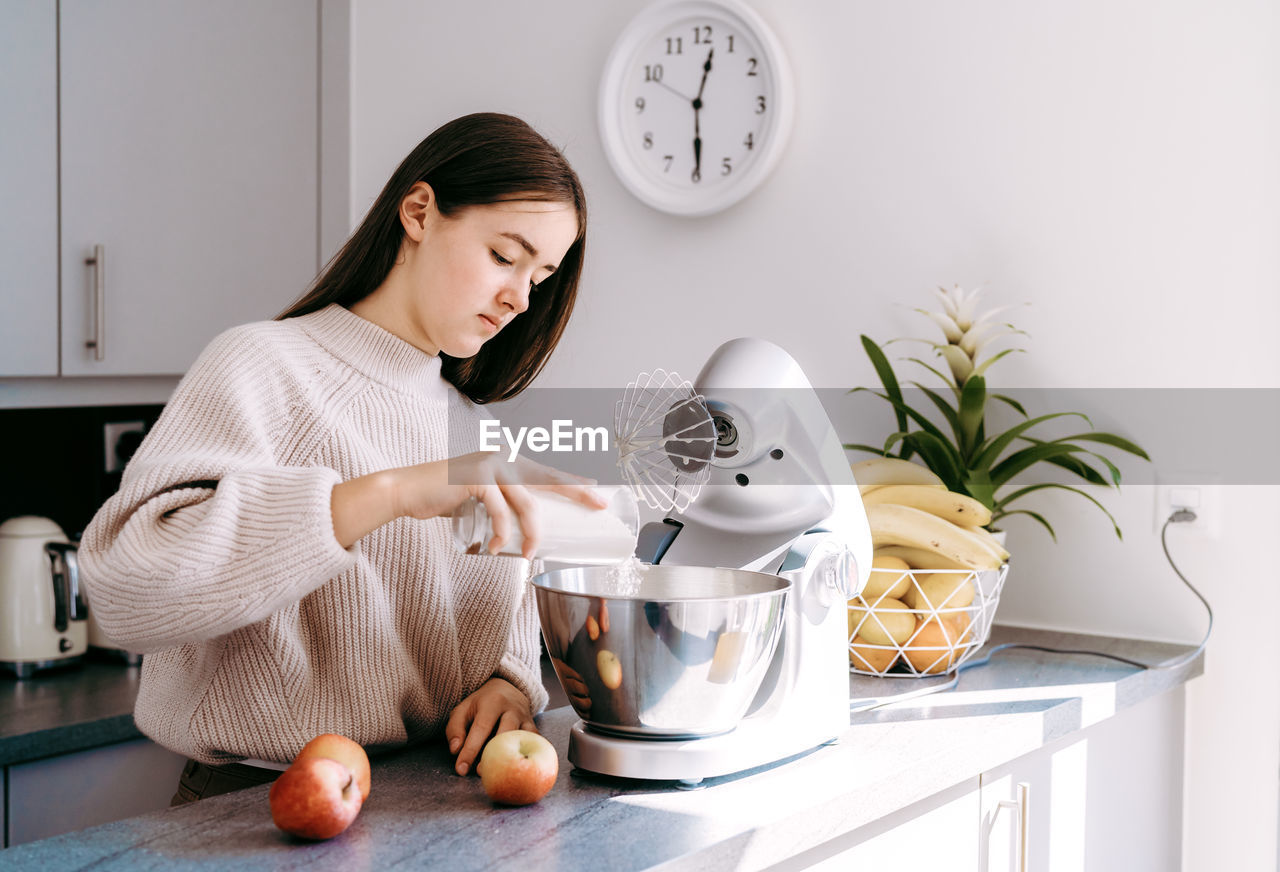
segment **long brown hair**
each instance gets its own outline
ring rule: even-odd
[[[348,308],[381,286],[397,260],[404,234],[399,215],[400,203],[416,182],[423,181],[432,187],[439,212],[447,217],[467,207],[517,199],[572,203],[578,217],[578,235],[556,271],[530,297],[528,309],[485,344],[475,356],[463,359],[441,354],[442,374],[475,403],[507,399],[523,391],[541,370],[560,339],[573,309],[583,264],[586,227],[586,202],[580,181],[562,153],[521,119],[496,113],[476,113],[448,122],[426,137],[398,166],[356,231],[323,270],[307,292],[277,318],[282,319],[308,314],[335,302]]]

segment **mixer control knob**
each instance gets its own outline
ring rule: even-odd
[[[852,553],[848,548],[843,548],[834,558],[832,586],[838,591],[841,598],[847,600],[851,598],[858,592],[858,582],[857,565]]]
[[[72,649],[73,643],[67,637],[60,637],[58,645],[60,653],[65,653]]]
[[[817,568],[816,576],[824,604],[851,598],[856,587],[856,574],[855,565],[851,553],[845,548],[823,556]]]

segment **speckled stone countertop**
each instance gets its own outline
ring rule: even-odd
[[[0,679],[0,766],[16,764],[51,756],[79,751],[141,737],[133,719],[133,710],[139,687],[140,667],[113,662],[91,662],[38,673],[23,682],[7,676]]]
[[[850,728],[832,743],[778,764],[708,781],[689,791],[665,783],[624,781],[571,771],[566,757],[569,729],[576,719],[570,708],[556,708],[539,717],[539,728],[561,752],[561,772],[553,790],[536,805],[512,809],[492,806],[475,778],[457,778],[443,745],[421,746],[374,760],[373,793],[353,826],[331,842],[303,843],[282,834],[272,825],[264,786],[0,851],[0,867],[9,870],[137,870],[337,868],[359,870],[410,868],[464,870],[518,869],[522,872],[593,870],[691,869],[700,872],[763,867],[842,835],[1108,717],[1116,711],[1176,688],[1202,671],[1202,657],[1176,669],[1143,670],[1091,656],[1012,650],[999,652],[988,665],[963,671],[957,689],[852,715]],[[1169,662],[1190,649],[1184,646],[997,627],[988,646],[1013,641],[1058,648],[1102,650],[1152,664]],[[936,679],[854,679],[850,682],[855,699],[908,692]]]

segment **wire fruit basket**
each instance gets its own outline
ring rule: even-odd
[[[878,592],[869,598],[858,596],[848,601],[849,658],[851,672],[884,677],[926,677],[953,672],[987,641],[1008,568],[1007,562],[998,569],[893,570],[893,583],[880,583]]]

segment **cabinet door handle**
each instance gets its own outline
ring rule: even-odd
[[[1029,872],[1030,824],[1030,784],[1022,781],[1016,785],[1016,799],[1001,800],[997,802],[995,814],[990,818],[989,828],[995,825],[995,817],[1002,809],[1009,809],[1017,813],[1017,872]],[[989,868],[989,858],[986,866]]]
[[[93,267],[94,309],[94,327],[92,337],[85,342],[86,347],[94,350],[94,359],[101,362],[105,356],[105,252],[103,244],[95,244],[91,256],[85,259],[85,264]]]
[[[1029,867],[1030,827],[1030,783],[1020,782],[1017,786],[1018,844],[1018,864],[1019,872],[1028,872]]]

